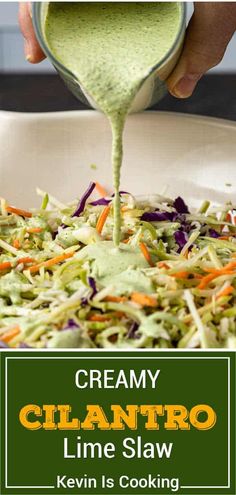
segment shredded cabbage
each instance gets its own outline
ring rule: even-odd
[[[81,199],[67,205],[45,192],[38,190],[38,194],[42,197],[41,207],[28,213],[8,206],[8,201],[1,199],[0,208],[0,347],[23,348],[70,348],[236,348],[236,244],[235,205],[227,204],[219,208],[205,201],[198,211],[191,211],[182,198],[171,199],[155,195],[149,198],[136,198],[124,191],[120,192],[122,217],[121,236],[121,249],[112,247],[113,212],[112,208],[113,196],[102,198],[91,198],[96,183],[91,183]],[[103,210],[108,205],[112,206],[100,233],[95,228]]]

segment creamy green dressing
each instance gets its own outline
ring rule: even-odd
[[[73,74],[85,91],[108,117],[111,124],[113,138],[112,147],[113,182],[115,194],[113,206],[114,210],[114,223],[113,240],[115,245],[119,246],[121,221],[119,192],[120,180],[120,172],[123,152],[122,147],[122,137],[125,120],[130,107],[135,96],[144,81],[152,70],[161,60],[170,49],[178,33],[181,17],[179,4],[175,2],[120,3],[112,2],[85,3],[81,2],[50,2],[45,25],[45,34],[49,47],[55,58]]]
[[[92,265],[92,276],[103,286],[113,286],[112,293],[119,295],[124,294],[129,294],[134,291],[149,293],[153,292],[153,289],[151,279],[145,275],[145,269],[150,267],[149,265],[139,249],[121,243],[119,251],[111,241],[103,241],[90,244],[83,248],[77,255],[77,259],[89,259]]]

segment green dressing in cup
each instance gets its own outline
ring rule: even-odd
[[[112,154],[113,182],[115,194],[113,203],[114,215],[114,223],[113,240],[115,245],[119,246],[121,221],[119,188],[120,184],[120,173],[123,153],[122,140],[124,126],[126,117],[133,105],[139,108],[148,105],[137,103],[137,97],[140,93],[145,99],[145,91],[150,93],[150,83],[152,88],[152,100],[153,96],[154,81],[157,73],[160,83],[170,72],[177,60],[184,34],[184,17],[185,11],[183,5],[178,2],[149,2],[145,3],[129,2],[100,2],[96,3],[70,2],[50,2],[44,14],[43,25],[40,29],[37,20],[38,5],[34,6],[34,21],[36,28],[36,32],[44,49],[60,72],[63,78],[70,81],[69,85],[75,93],[77,84],[79,96],[83,92],[89,101],[106,115],[110,121],[112,132]]]

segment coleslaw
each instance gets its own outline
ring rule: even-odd
[[[191,211],[182,198],[171,199],[160,195],[136,198],[126,191],[120,191],[122,221],[120,247],[115,247],[112,241],[113,219],[113,196],[109,196],[99,184],[91,183],[79,201],[65,204],[49,194],[37,189],[42,199],[41,207],[28,212],[9,205],[5,199],[1,199],[0,224],[0,347],[21,348],[175,348],[236,348],[236,206],[230,203],[217,207],[205,201],[198,211]],[[99,195],[99,199],[91,199],[95,191]]]

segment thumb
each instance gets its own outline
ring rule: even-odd
[[[183,52],[177,65],[167,81],[167,85],[170,93],[174,96],[180,98],[187,98],[192,94],[199,80],[205,72],[219,63],[223,57],[224,53],[236,27],[236,4],[233,2],[196,2],[194,13],[187,29]]]

